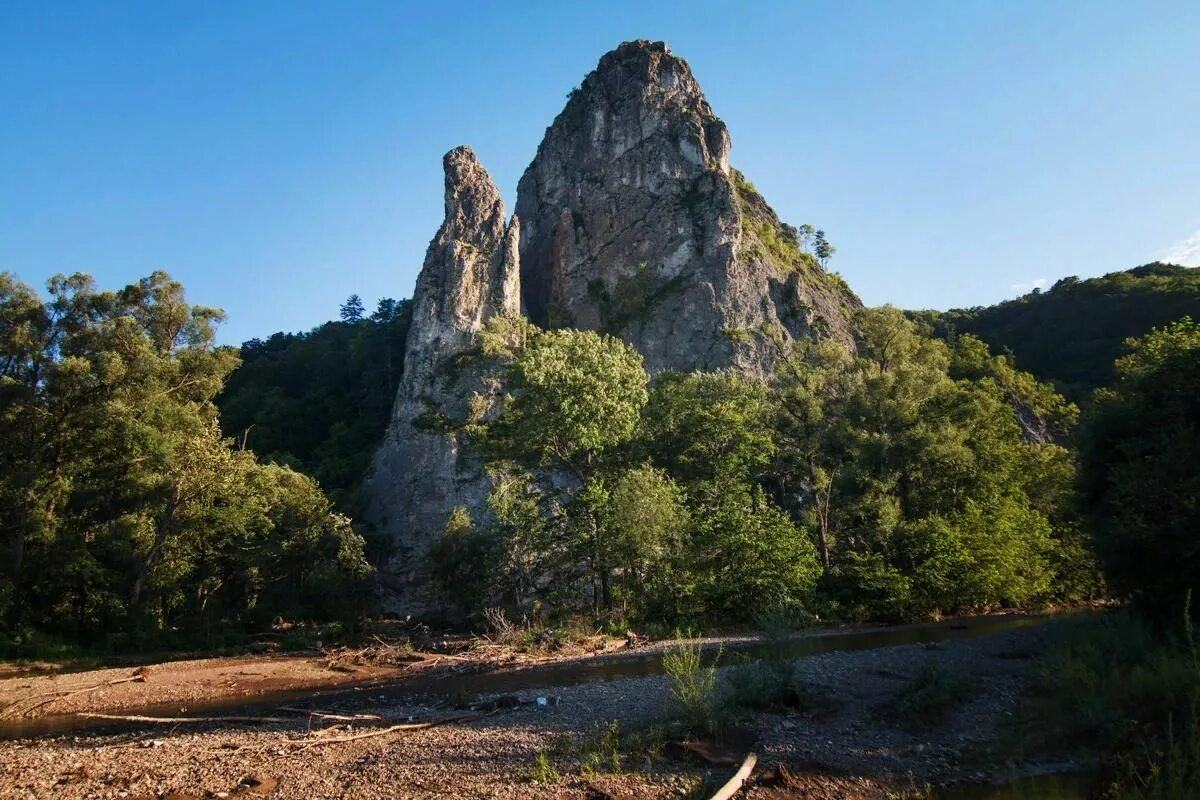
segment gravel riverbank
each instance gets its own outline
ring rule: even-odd
[[[684,797],[707,780],[721,783],[735,768],[664,758],[624,764],[620,775],[581,774],[577,761],[566,754],[549,757],[559,777],[539,784],[529,780],[537,754],[552,752],[567,738],[578,740],[598,732],[615,719],[625,731],[666,715],[671,708],[667,678],[654,676],[584,684],[517,695],[522,704],[507,709],[513,698],[504,696],[499,711],[479,720],[322,745],[303,721],[262,725],[152,726],[115,734],[90,734],[0,743],[0,796],[18,798],[215,798],[237,794],[292,798],[416,798],[439,797],[517,798]],[[830,697],[828,711],[814,715],[760,714],[749,720],[761,766],[746,797],[883,797],[913,783],[959,778],[963,754],[988,742],[1012,713],[1055,622],[974,638],[807,656],[794,661],[798,674]],[[930,664],[970,679],[971,692],[944,722],[929,730],[911,730],[884,710],[915,673]],[[365,690],[348,705],[357,713],[376,713],[390,720],[433,719],[458,711],[400,704]],[[792,776],[767,785],[763,776],[778,763],[791,768]],[[331,734],[340,737],[371,731],[381,723],[356,723],[357,727]],[[536,696],[554,697],[551,705],[536,705]]]

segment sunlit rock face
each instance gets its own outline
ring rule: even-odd
[[[619,336],[640,349],[650,371],[733,368],[747,375],[765,376],[780,353],[795,339],[816,333],[851,343],[849,317],[859,300],[839,281],[793,246],[776,214],[730,165],[731,139],[724,123],[714,114],[688,64],[659,43],[640,41],[624,44],[606,55],[580,85],[546,133],[535,158],[518,184],[517,215],[521,221],[520,258],[524,299],[530,316],[538,325],[602,330]]]
[[[520,312],[519,277],[516,246],[519,229],[515,222],[506,228],[503,202],[491,178],[468,146],[454,149],[445,155],[445,218],[428,249],[413,295],[413,318],[406,344],[404,369],[391,421],[364,488],[369,518],[378,530],[391,536],[398,550],[382,574],[386,598],[393,609],[417,614],[437,607],[437,599],[430,590],[427,552],[457,505],[475,511],[484,507],[491,483],[458,428],[462,422],[495,414],[502,390],[488,363],[476,357],[480,330],[495,315],[515,316]]]

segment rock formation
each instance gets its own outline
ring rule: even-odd
[[[470,148],[463,145],[445,155],[445,219],[428,249],[413,295],[413,318],[406,344],[403,373],[391,421],[364,488],[368,504],[368,516],[380,531],[391,536],[399,549],[382,580],[402,609],[423,611],[428,602],[427,550],[457,505],[473,509],[483,508],[491,485],[457,429],[463,422],[494,414],[500,395],[500,384],[477,356],[479,333],[491,316],[520,314],[519,273],[516,260],[519,229],[515,222],[506,229],[504,205],[495,185]]]
[[[750,375],[765,376],[783,347],[815,332],[850,343],[849,315],[859,302],[837,277],[828,274],[799,245],[751,185],[729,164],[731,141],[724,123],[714,115],[687,63],[669,52],[664,44],[639,41],[624,44],[603,57],[548,129],[535,158],[519,182],[516,214],[521,220],[520,259],[526,306],[537,325],[602,330],[620,336],[640,350],[650,371],[733,368]]]
[[[489,482],[456,427],[468,417],[496,413],[501,393],[498,379],[474,356],[480,330],[492,315],[527,313],[537,325],[601,330],[622,337],[640,350],[650,371],[733,369],[752,377],[768,376],[776,359],[798,338],[823,335],[853,346],[849,315],[861,304],[839,278],[826,272],[754,189],[729,163],[731,140],[723,122],[714,115],[687,63],[670,53],[663,43],[629,42],[604,56],[551,125],[518,186],[517,210],[506,229],[501,196],[469,148],[459,148],[446,155],[446,219],[430,246],[416,286],[402,382],[390,426],[366,487],[371,522],[394,538],[400,551],[385,579],[393,609],[418,613],[429,601],[426,552],[459,504],[479,519],[486,506]]]

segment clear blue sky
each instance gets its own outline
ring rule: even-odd
[[[787,221],[824,227],[839,249],[833,264],[868,303],[937,308],[990,303],[1019,293],[1016,286],[1073,274],[1093,276],[1165,256],[1200,263],[1200,5],[1193,0],[1136,3],[1096,0],[774,3],[659,2],[416,4],[393,2],[98,2],[0,4],[0,266],[37,285],[54,272],[87,271],[111,288],[163,267],[185,283],[192,301],[226,308],[225,342],[310,327],[332,317],[346,295],[407,297],[441,214],[440,155],[460,142],[473,145],[509,200],[546,127],[602,53],[629,38],[663,39],[690,63],[733,137],[733,159]]]

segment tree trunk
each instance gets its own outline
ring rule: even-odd
[[[166,542],[173,528],[175,516],[181,495],[179,488],[175,486],[163,516],[156,527],[155,538],[151,548],[140,566],[138,574],[131,591],[130,600],[131,606],[135,609],[139,607],[149,572],[157,562],[160,557]]]

